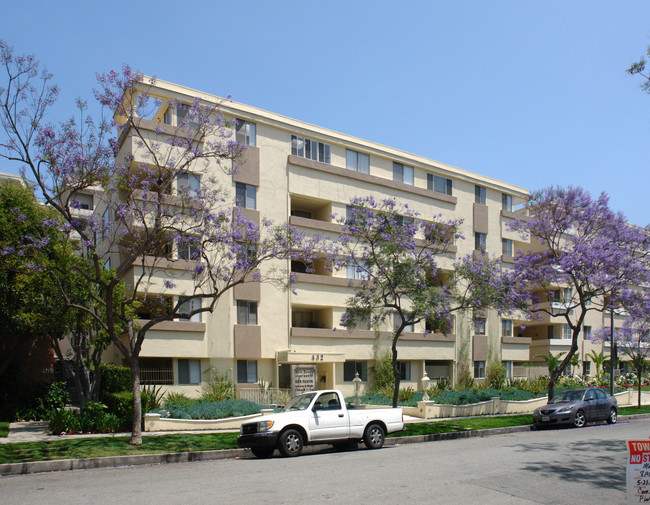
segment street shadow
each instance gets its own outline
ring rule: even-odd
[[[512,447],[518,451],[533,454],[541,452],[555,454],[558,458],[545,461],[532,461],[521,466],[522,470],[538,474],[542,477],[556,477],[560,473],[568,482],[584,483],[604,489],[614,489],[624,492],[626,488],[625,465],[621,463],[621,454],[625,454],[627,449],[625,441],[595,439],[571,442],[563,444],[550,442],[546,443],[537,442],[528,444],[522,444]],[[567,452],[570,456],[566,457]]]

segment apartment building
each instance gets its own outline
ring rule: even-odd
[[[335,240],[342,229],[333,216],[344,216],[353,197],[393,198],[418,212],[421,218],[462,219],[462,239],[441,261],[441,268],[451,268],[452,261],[480,250],[501,258],[505,268],[514,263],[515,250],[534,247],[506,226],[518,216],[525,215],[526,189],[409,153],[239,103],[222,102],[223,114],[238,121],[233,136],[248,147],[239,171],[227,176],[216,167],[197,167],[196,174],[185,174],[178,184],[199,186],[213,176],[228,189],[246,216],[256,222],[268,217]],[[189,320],[159,323],[148,334],[139,356],[143,382],[162,384],[167,389],[194,395],[212,370],[231,373],[239,389],[258,388],[260,383],[271,383],[274,387],[292,388],[301,369],[312,370],[313,384],[319,388],[340,388],[347,394],[353,392],[357,373],[364,388],[371,384],[370,366],[389,346],[390,327],[347,330],[340,325],[346,299],[352,295],[355,269],[329,271],[316,263],[310,272],[300,263],[278,262],[280,267],[294,271],[297,281],[292,291],[282,291],[269,284],[247,281],[222,298],[213,313],[203,313]],[[450,334],[426,332],[425,324],[407,329],[398,346],[403,385],[419,389],[423,375],[456,381],[460,362],[469,363],[477,379],[484,378],[487,361],[498,358],[505,363],[510,377],[526,377],[532,372],[522,365],[540,354],[567,351],[571,337],[556,316],[530,322],[513,316],[501,317],[490,310],[459,315]],[[153,132],[166,125],[174,126],[182,112],[169,105],[168,99],[191,104],[196,97],[206,104],[221,103],[221,98],[168,82],[157,81],[149,92],[163,101],[151,118],[140,118],[139,129]],[[180,297],[190,280],[178,261],[155,276],[159,281],[168,275],[176,279],[174,297]],[[137,147],[123,134],[119,149],[137,155]],[[603,315],[593,314],[585,331],[601,326]],[[581,361],[591,349],[602,348],[581,339]],[[172,253],[182,260],[186,252],[178,249]],[[107,357],[120,363],[120,356],[115,352]],[[595,373],[585,365],[584,373]],[[141,273],[134,267],[133,277]]]

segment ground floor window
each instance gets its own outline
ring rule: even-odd
[[[485,378],[485,361],[474,361],[474,377],[478,379],[482,379]]]
[[[173,385],[173,364],[171,358],[139,358],[140,376],[140,380],[142,384],[161,385]]]
[[[367,361],[346,361],[344,364],[344,382],[351,382],[355,377],[355,375],[358,371],[359,377],[362,381],[367,381]]]
[[[411,362],[405,361],[401,361],[397,363],[400,371],[400,380],[404,380],[409,381],[411,380]]]
[[[586,360],[584,361],[583,362],[583,375],[587,376],[590,375],[591,371],[591,362]]]
[[[201,367],[200,360],[196,359],[178,359],[178,384],[200,384],[201,380]]]
[[[248,383],[258,383],[257,360],[237,360],[237,383],[243,384]]]
[[[506,378],[511,379],[513,378],[512,372],[512,368],[513,364],[512,361],[503,361],[503,365],[505,366],[506,370]]]

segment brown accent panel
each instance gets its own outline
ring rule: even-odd
[[[239,284],[234,287],[234,300],[241,300],[254,301],[259,302],[261,299],[261,283],[253,281],[251,282],[246,282],[242,284]]]
[[[233,181],[259,187],[260,183],[260,156],[258,147],[248,146],[241,159],[238,164],[237,171],[232,175]]]
[[[505,255],[502,254],[501,257],[501,262],[503,263],[507,263],[514,264],[515,262],[515,260],[513,256]]]
[[[288,162],[293,165],[316,170],[344,177],[374,184],[392,189],[398,189],[402,191],[427,197],[455,205],[458,202],[456,197],[413,186],[376,176],[365,174],[316,161],[307,159],[292,155],[288,155]]]
[[[474,231],[477,232],[487,234],[488,232],[488,206],[480,204],[475,202],[473,205],[473,221]]]
[[[531,218],[530,217],[520,212],[514,212],[501,209],[501,213],[500,211],[502,217],[514,219],[518,219],[522,221],[527,221]]]
[[[260,212],[257,210],[242,208],[237,208],[232,211],[239,210],[242,216],[250,220],[259,227],[260,225]]]
[[[505,344],[521,344],[530,345],[532,341],[532,337],[502,337],[502,343]]]
[[[338,233],[340,234],[343,230],[343,225],[336,223],[334,223],[312,219],[295,216],[290,216],[290,224],[294,226],[298,226],[306,228],[315,229],[328,232]]]
[[[473,342],[473,361],[488,361],[488,335],[474,335]]]
[[[234,325],[234,344],[235,358],[248,359],[256,359],[261,358],[261,326],[243,325]]]

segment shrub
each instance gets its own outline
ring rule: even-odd
[[[398,401],[403,402],[407,402],[414,398],[415,392],[412,387],[408,386],[410,387],[402,388],[400,389],[398,395]]]
[[[393,371],[391,354],[387,351],[369,367],[373,377],[373,384],[370,390],[372,392],[381,392],[389,389],[391,392],[389,397],[392,398],[392,392],[394,388],[394,371]]]
[[[212,370],[211,379],[202,385],[202,398],[209,401],[218,402],[228,399],[234,399],[236,395],[235,385],[229,373],[220,373],[215,370]]]
[[[561,376],[558,380],[556,384],[557,387],[564,387],[568,389],[586,387],[587,383],[581,377],[575,376]]]
[[[55,409],[50,414],[50,428],[53,433],[99,432],[103,433],[110,432],[115,432],[120,426],[120,421],[116,415],[104,412],[106,406],[98,402],[88,402],[80,409]]]
[[[49,419],[50,412],[56,409],[62,408],[71,401],[64,382],[55,382],[50,384],[45,383],[35,384],[32,399],[29,404],[19,409],[16,413],[17,418],[25,420],[32,420]]]
[[[101,383],[100,392],[102,398],[106,394],[132,390],[132,384],[130,368],[111,364],[100,364],[101,378]]]
[[[471,372],[467,366],[463,366],[461,370],[460,370],[457,387],[462,390],[466,390],[474,388],[475,382]]]
[[[485,381],[489,388],[497,389],[501,389],[505,385],[506,381],[506,375],[507,371],[505,365],[500,361],[494,360],[489,362],[486,369],[486,381]]]
[[[191,401],[184,393],[175,392],[169,391],[165,396],[163,403],[165,407],[170,404],[175,404],[179,403],[182,404]]]
[[[106,394],[105,401],[108,411],[113,414],[119,419],[119,431],[130,431],[132,427],[133,417],[133,394],[128,391],[123,391],[114,393]],[[141,392],[141,403],[143,416],[149,409],[150,399],[146,392]]]
[[[170,418],[181,419],[220,419],[230,417],[239,417],[259,413],[262,406],[253,402],[242,400],[227,399],[219,402],[203,401],[195,400],[175,402],[166,402],[165,409]]]
[[[49,425],[50,429],[54,434],[58,434],[76,432],[74,433],[81,431],[81,417],[79,411],[76,409],[62,409],[56,409],[50,412],[49,417]]]
[[[146,393],[150,400],[149,403],[148,408],[152,410],[161,408],[165,394],[160,386],[152,385],[144,385],[142,388],[142,393]]]

